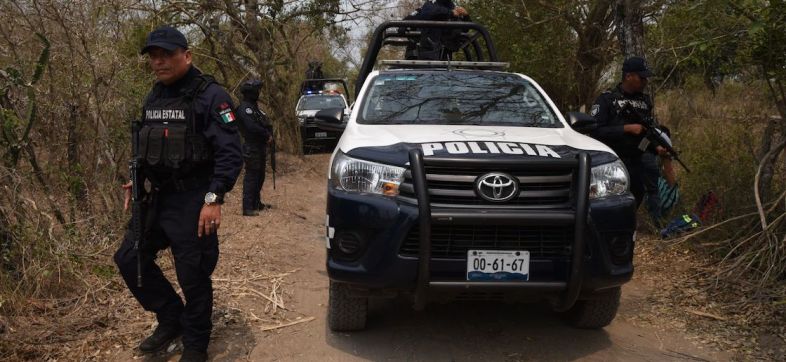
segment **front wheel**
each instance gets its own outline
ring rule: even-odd
[[[616,287],[599,293],[585,300],[580,300],[570,309],[565,314],[570,324],[576,328],[589,329],[597,329],[602,328],[610,324],[616,316],[620,304],[621,294],[621,287]]]
[[[333,331],[355,331],[364,329],[366,324],[368,308],[368,297],[363,297],[353,296],[347,284],[337,283],[330,280],[329,291],[328,316],[328,326]]]

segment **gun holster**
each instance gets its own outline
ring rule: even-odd
[[[146,193],[143,199],[142,215],[143,225],[143,234],[146,241],[150,236],[155,223],[157,217],[158,195],[158,191],[154,191]]]

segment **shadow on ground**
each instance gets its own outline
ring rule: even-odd
[[[209,361],[230,361],[245,360],[257,343],[250,324],[246,320],[240,317],[236,311],[234,312],[225,311],[217,308],[214,312],[213,317],[214,327],[208,351]],[[153,354],[144,355],[143,361],[148,362],[160,362],[177,361],[183,349],[182,343],[179,339],[168,346],[165,351]]]
[[[326,330],[327,344],[354,356],[374,360],[390,359],[445,360],[518,360],[533,358],[548,360],[574,360],[607,348],[612,344],[605,330],[580,330],[569,326],[545,304],[522,304],[463,302],[429,305],[424,312],[415,312],[406,299],[400,298],[393,300],[372,300],[367,330],[355,333],[334,333]]]

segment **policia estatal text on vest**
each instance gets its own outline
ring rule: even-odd
[[[211,320],[213,297],[211,277],[219,255],[217,233],[221,220],[221,206],[224,196],[234,185],[242,166],[240,143],[230,96],[213,78],[202,73],[191,64],[191,56],[186,39],[180,31],[164,25],[150,33],[141,54],[148,54],[150,65],[158,80],[144,102],[138,136],[138,148],[143,178],[152,185],[146,196],[144,243],[140,245],[141,287],[137,285],[137,254],[133,249],[132,237],[128,231],[114,259],[129,289],[145,310],[155,313],[158,325],[154,332],[140,343],[139,349],[147,354],[165,348],[174,339],[181,335],[184,348],[180,361],[205,361],[212,327]],[[185,297],[185,304],[156,264],[156,254],[167,247],[171,248],[178,281]],[[131,194],[126,191],[126,209]]]

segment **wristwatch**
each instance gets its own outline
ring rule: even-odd
[[[223,197],[217,194],[212,192],[207,192],[204,199],[205,204],[210,206],[216,204],[223,204]]]

